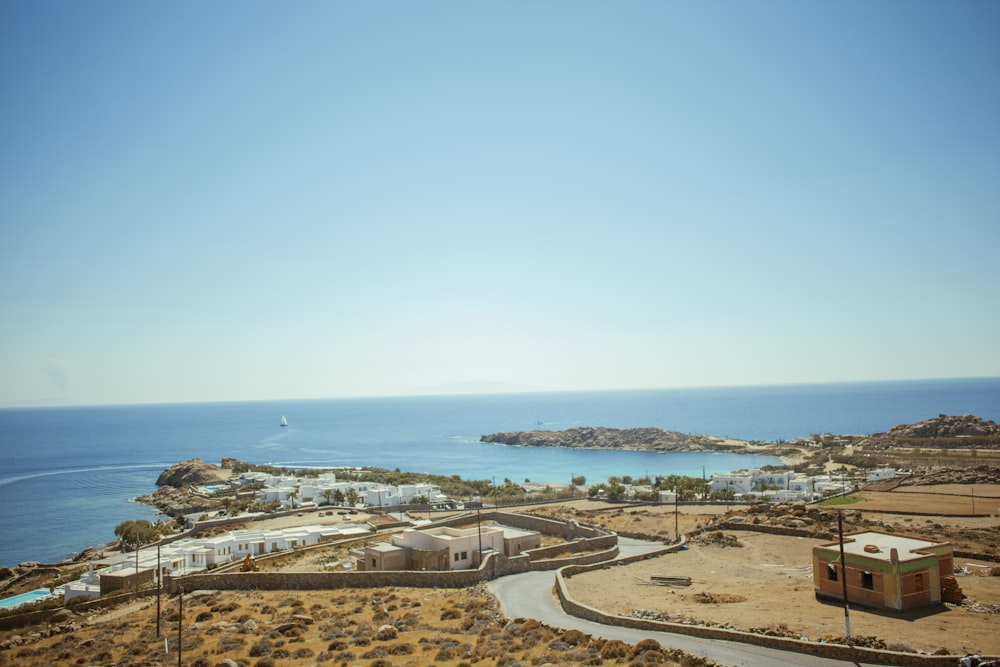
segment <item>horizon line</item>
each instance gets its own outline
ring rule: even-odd
[[[16,403],[0,405],[0,410],[72,408],[163,406],[250,403],[269,403],[315,401],[360,400],[479,396],[493,396],[586,393],[606,392],[689,391],[728,389],[805,386],[928,382],[937,381],[959,381],[1000,380],[1000,375],[962,376],[852,380],[783,382],[671,386],[569,389],[565,388],[532,389],[516,388],[505,390],[494,387],[488,390],[456,392],[436,391],[405,393],[285,398],[261,398],[198,400],[175,400],[95,403],[74,403],[36,402]]]

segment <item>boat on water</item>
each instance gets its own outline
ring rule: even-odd
[[[281,427],[285,427],[288,425],[286,417],[282,414],[280,424]]]

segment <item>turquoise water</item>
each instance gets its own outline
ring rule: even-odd
[[[48,589],[37,589],[8,598],[0,599],[0,609],[10,609],[26,603],[32,602],[46,598],[51,595]]]

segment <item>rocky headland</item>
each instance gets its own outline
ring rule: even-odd
[[[718,437],[688,434],[649,427],[622,429],[603,427],[579,427],[560,431],[539,430],[512,432],[500,432],[481,436],[481,442],[528,447],[556,447],[586,449],[608,449],[654,451],[724,451],[738,453],[749,451],[750,443]]]
[[[971,414],[956,416],[943,414],[936,417],[909,424],[898,425],[883,433],[876,433],[869,436],[866,445],[883,447],[904,446],[964,447],[973,446],[1000,447],[1000,424]]]
[[[235,459],[223,459],[221,465],[215,465],[195,458],[172,465],[162,472],[157,479],[156,483],[159,488],[155,493],[138,497],[136,500],[154,507],[166,515],[174,517],[190,513],[215,511],[223,508],[223,502],[191,493],[191,487],[228,481],[232,476]]]

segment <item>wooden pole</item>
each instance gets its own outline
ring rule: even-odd
[[[679,489],[675,486],[675,538],[678,543],[680,542],[679,533],[679,507],[678,503],[679,495]]]
[[[845,622],[845,634],[849,647],[851,644],[851,636],[848,599],[847,580],[844,546],[843,531],[843,515],[842,510],[838,510],[838,526],[841,574]]]
[[[179,606],[178,625],[177,648],[177,663],[178,667],[182,667],[182,636],[183,614],[183,596],[184,592],[183,587],[179,587]]]
[[[157,594],[156,599],[157,605],[156,618],[156,637],[159,638],[160,636],[161,599],[162,583],[161,579],[162,575],[161,560],[161,546],[158,542],[157,547],[157,571],[156,576]]]

